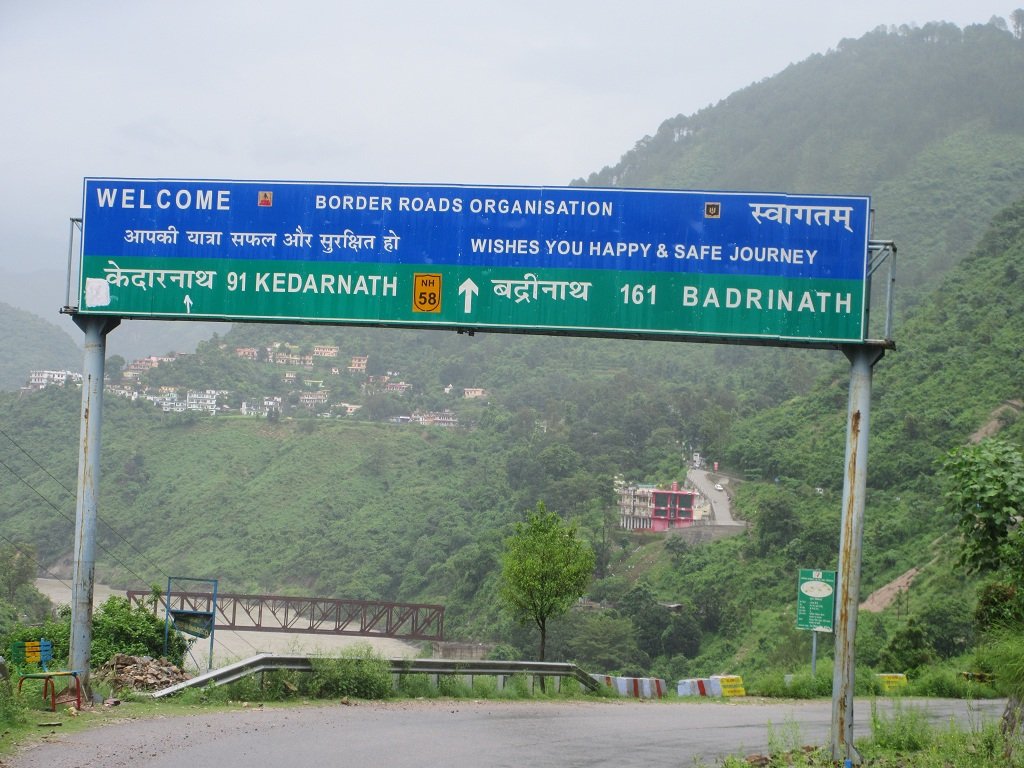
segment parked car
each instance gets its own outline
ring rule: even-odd
[[[724,487],[720,483],[716,483],[714,486],[715,490],[720,491],[724,491]]]

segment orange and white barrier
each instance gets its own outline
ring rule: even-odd
[[[741,676],[732,675],[716,675],[709,678],[682,679],[677,682],[677,695],[682,696],[696,696],[719,697],[744,696],[745,692]]]
[[[741,675],[720,675],[710,678],[716,681],[723,697],[745,696],[745,691]]]
[[[619,677],[591,674],[592,678],[616,690],[619,696],[637,698],[663,698],[667,690],[667,684],[663,679],[654,678]]]
[[[880,683],[883,693],[893,693],[907,687],[908,683],[908,679],[906,675],[901,673],[884,673],[882,674],[876,674],[875,677]]]

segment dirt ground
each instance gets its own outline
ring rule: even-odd
[[[215,668],[265,652],[279,653],[331,655],[341,649],[356,644],[369,644],[381,655],[389,658],[416,657],[420,650],[419,645],[385,637],[336,636],[280,632],[265,632],[217,630],[214,634],[213,659]],[[53,579],[36,579],[36,587],[56,604],[69,604],[71,600],[71,583]],[[186,659],[185,668],[193,672],[207,670],[210,651],[210,640],[196,638],[190,654]],[[123,591],[97,584],[94,589],[94,606],[98,606],[112,595],[125,596]]]
[[[898,594],[908,589],[921,569],[914,567],[869,595],[860,605],[860,609],[869,612],[878,613],[884,610],[895,600]]]

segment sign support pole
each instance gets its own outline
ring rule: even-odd
[[[118,325],[121,320],[114,318],[73,316],[73,321],[85,332],[82,391],[81,422],[73,565],[72,604],[72,622],[69,665],[71,669],[79,671],[79,678],[87,696],[91,696],[90,671],[95,554],[95,538],[100,470],[100,444],[106,335]]]
[[[848,415],[839,563],[837,578],[837,625],[835,639],[835,661],[833,679],[831,738],[832,759],[838,761],[849,759],[852,764],[861,764],[862,758],[853,745],[853,707],[855,675],[854,653],[860,581],[863,522],[865,503],[872,375],[873,367],[884,354],[884,348],[866,345],[845,346],[843,351],[852,364],[848,404]]]

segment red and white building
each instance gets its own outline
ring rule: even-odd
[[[688,527],[693,524],[698,493],[693,490],[680,488],[678,482],[673,482],[670,489],[664,489],[652,484],[621,484],[617,486],[619,501],[620,527],[627,530],[661,532],[676,528]]]

